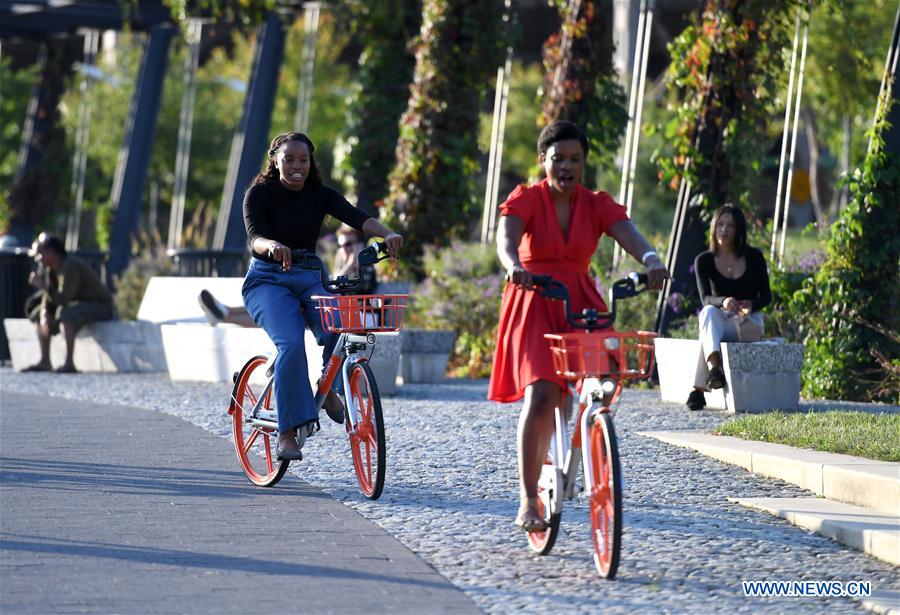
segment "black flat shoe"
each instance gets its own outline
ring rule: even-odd
[[[690,393],[686,403],[687,406],[690,410],[695,411],[703,409],[706,405],[704,392],[699,390],[695,389]]]
[[[280,434],[278,440],[276,451],[277,457],[280,459],[292,461],[297,461],[302,460],[303,456],[300,448],[297,443],[295,434]],[[290,437],[282,437],[287,435]]]
[[[726,384],[724,373],[720,367],[713,367],[709,370],[709,374],[706,380],[707,389],[711,390],[724,388]]]

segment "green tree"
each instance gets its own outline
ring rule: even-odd
[[[30,96],[31,86],[37,77],[36,67],[25,67],[14,70],[8,55],[3,55],[0,59],[0,129],[0,186],[4,187],[0,191],[0,232],[8,230],[10,223],[9,189],[18,170],[19,150],[21,145],[24,120]]]
[[[816,273],[794,297],[793,311],[801,317],[801,333],[805,336],[806,354],[803,369],[804,395],[816,398],[886,401],[892,403],[900,403],[900,277],[900,210],[897,206],[897,196],[900,192],[900,155],[885,150],[884,136],[889,127],[886,121],[893,100],[891,88],[887,87],[879,104],[879,114],[871,132],[872,146],[861,168],[854,173],[850,181],[850,201],[831,228],[826,260]]]
[[[504,45],[500,32],[503,5],[496,0],[425,0],[423,6],[422,29],[416,43],[416,65],[407,108],[400,121],[400,134],[396,152],[396,165],[391,174],[387,221],[405,233],[412,254],[420,254],[423,246],[429,244],[446,245],[454,235],[458,236],[477,221],[475,176],[479,167],[477,145],[479,110],[483,94],[501,59]]]
[[[672,105],[675,115],[664,128],[667,146],[654,154],[661,169],[661,179],[675,190],[684,179],[691,181],[692,193],[701,195],[704,208],[708,213],[725,202],[741,204],[749,210],[751,191],[758,179],[763,156],[770,143],[765,127],[772,116],[780,77],[784,71],[784,54],[790,50],[787,30],[792,29],[794,10],[798,5],[797,0],[707,0],[705,9],[669,46],[672,63],[667,76],[667,85],[675,101]]]
[[[889,15],[893,3],[888,0],[847,1],[843,0],[824,0],[815,6],[811,16],[803,97],[805,130],[811,149],[810,172],[813,203],[817,210],[821,228],[825,228],[829,219],[834,219],[841,204],[846,202],[846,189],[833,190],[830,204],[826,208],[825,195],[818,195],[816,176],[820,161],[819,150],[823,145],[839,158],[835,175],[845,175],[862,161],[867,144],[866,128],[872,120],[871,104],[879,89],[884,59],[884,50],[889,44],[891,22]]]
[[[349,109],[345,140],[349,148],[345,163],[350,187],[357,197],[357,204],[371,214],[380,206],[388,191],[388,176],[394,164],[394,153],[399,132],[399,120],[406,107],[415,61],[409,42],[418,31],[421,7],[421,0],[365,0],[352,5],[354,30],[363,48],[359,60],[359,73],[355,83]]]
[[[592,161],[599,162],[601,167],[612,169],[628,119],[624,90],[618,80],[613,66],[612,13],[608,4],[587,0],[554,0],[561,17],[560,30],[552,35],[543,45],[543,60],[545,71],[545,83],[541,92],[542,106],[537,126],[542,127],[558,119],[570,120],[581,126],[588,136],[593,153]]]

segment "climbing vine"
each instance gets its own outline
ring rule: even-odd
[[[501,60],[505,43],[501,31],[503,5],[499,2],[483,2],[479,0],[424,0],[421,31],[415,43],[416,64],[407,107],[400,121],[400,133],[396,151],[396,164],[390,176],[390,191],[386,209],[386,220],[405,234],[411,254],[420,254],[424,245],[446,245],[452,237],[461,235],[477,217],[475,213],[477,189],[474,179],[479,169],[477,137],[480,105],[484,93]]]
[[[388,176],[394,164],[394,151],[399,133],[398,123],[407,103],[415,60],[408,43],[418,31],[421,5],[420,0],[363,0],[352,6],[354,27],[363,47],[359,62],[360,69],[351,103],[346,138],[349,148],[345,166],[361,207],[372,213],[380,206],[388,190]]]
[[[897,206],[897,196],[900,192],[900,153],[886,151],[884,137],[890,126],[887,122],[893,97],[889,86],[880,99],[878,116],[871,132],[872,144],[863,164],[849,179],[850,201],[831,228],[825,263],[794,297],[792,311],[800,316],[800,329],[806,345],[803,372],[804,395],[815,398],[869,400],[900,403],[900,260],[900,210]]]
[[[765,152],[770,142],[765,129],[776,112],[776,101],[791,49],[790,37],[799,0],[707,0],[705,10],[668,46],[672,62],[666,84],[675,102],[669,105],[675,116],[663,127],[666,145],[653,154],[658,163],[660,180],[676,191],[686,178],[708,213],[727,201],[749,207],[752,189],[759,176]]]
[[[611,34],[611,11],[597,12],[597,3],[592,0],[552,0],[559,12],[561,20],[560,30],[549,37],[543,47],[543,61],[545,72],[545,83],[539,95],[541,99],[541,111],[537,125],[542,127],[557,119],[572,120],[584,129],[590,141],[593,162],[605,167],[612,167],[628,120],[624,91],[615,74],[612,62],[613,44]]]

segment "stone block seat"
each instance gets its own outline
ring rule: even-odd
[[[243,306],[241,294],[242,278],[197,278],[172,277],[152,279],[147,293],[178,297],[174,301],[190,304],[194,318],[162,322],[161,337],[169,375],[172,380],[212,382],[231,382],[233,376],[252,356],[269,355],[276,351],[265,330],[221,323],[214,327],[210,326],[203,315],[197,300],[200,290],[206,287],[220,302],[230,306]],[[396,391],[396,380],[400,351],[400,342],[397,334],[376,334],[377,340],[370,362],[380,393],[389,395]],[[322,351],[311,332],[307,331],[305,342],[310,383],[316,383],[322,371]]]
[[[765,340],[760,342],[748,343],[735,342],[723,343],[721,347],[723,366],[727,384],[726,388],[706,393],[707,408],[725,409],[731,412],[761,412],[773,410],[798,410],[804,345]],[[658,368],[661,399],[684,404],[693,386],[696,368],[702,351],[699,340],[663,338],[656,338],[654,342],[656,361]]]

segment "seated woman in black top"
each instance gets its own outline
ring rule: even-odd
[[[705,407],[704,391],[725,387],[725,381],[720,350],[720,342],[747,341],[759,341],[763,332],[763,319],[760,310],[771,302],[771,292],[765,259],[760,251],[747,245],[747,227],[744,215],[738,207],[725,204],[714,213],[710,228],[710,249],[698,255],[694,264],[699,293],[704,306],[699,315],[700,340],[702,345],[702,356],[699,357],[694,387],[686,404],[692,411]]]
[[[313,296],[326,294],[318,272],[292,266],[291,250],[304,249],[314,253],[325,215],[330,215],[368,236],[382,237],[390,255],[394,258],[403,242],[402,237],[350,204],[335,190],[323,184],[314,156],[314,144],[302,133],[290,132],[275,137],[270,146],[265,170],[256,177],[244,197],[244,220],[253,257],[242,288],[244,304],[253,321],[265,330],[277,348],[274,370],[276,380],[275,393],[279,433],[277,453],[283,459],[300,459],[303,442],[317,427],[318,412],[309,380],[304,340],[306,325],[328,353],[337,337],[324,329]],[[337,422],[343,422],[342,407],[328,408],[330,417]]]

